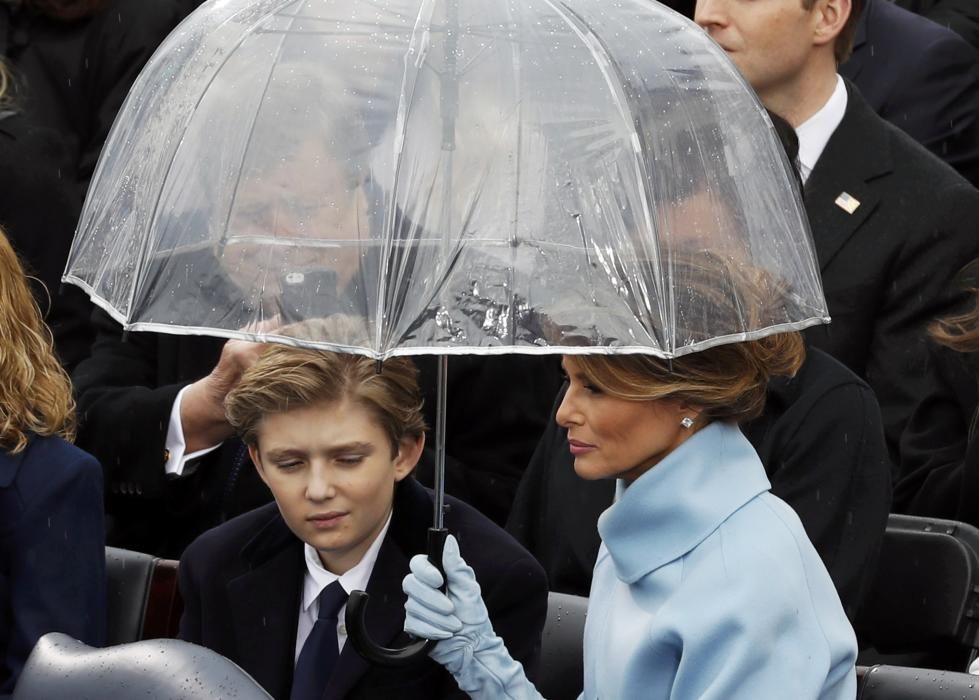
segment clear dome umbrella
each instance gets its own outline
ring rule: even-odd
[[[365,354],[380,360],[397,355],[440,354],[469,353],[647,353],[666,358],[829,320],[798,188],[763,107],[718,47],[690,21],[650,0],[209,0],[174,31],[144,68],[117,118],[93,177],[65,275],[127,329],[222,336]],[[436,517],[441,527],[444,434],[438,431]]]

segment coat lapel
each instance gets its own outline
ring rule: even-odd
[[[399,484],[395,493],[392,520],[369,580],[366,591],[370,597],[366,613],[367,630],[373,641],[384,646],[403,646],[409,639],[403,631],[406,599],[401,587],[403,579],[409,572],[409,560],[412,555],[425,552],[427,532],[426,525],[431,523],[432,499],[423,487],[410,477]],[[370,664],[354,650],[352,644],[346,643],[321,700],[339,700],[345,697],[370,669]]]
[[[838,251],[872,214],[880,202],[879,190],[874,181],[893,170],[888,130],[872,122],[880,121],[854,87],[847,82],[848,102],[844,117],[827,144],[805,186],[805,201],[821,271],[825,270]],[[836,201],[843,195],[859,202],[859,206],[849,212]]]
[[[239,664],[276,698],[288,697],[292,677],[298,618],[305,567],[302,542],[294,537],[276,512],[275,518],[243,549],[242,556],[251,569],[227,583],[227,592],[238,643]]]
[[[408,559],[389,535],[382,544],[366,590],[370,597],[366,616],[367,628],[370,638],[382,646],[399,646],[398,639],[403,634],[405,597],[401,589],[401,583],[405,575],[409,572]],[[344,646],[335,669],[322,696],[323,700],[339,700],[345,697],[370,669],[370,664],[355,651],[352,644],[348,642]]]

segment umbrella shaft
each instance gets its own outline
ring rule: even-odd
[[[445,472],[446,414],[447,373],[448,355],[439,355],[438,360],[436,416],[435,436],[436,444],[436,461],[434,473],[434,492],[435,496],[434,511],[434,528],[443,529],[444,514]]]

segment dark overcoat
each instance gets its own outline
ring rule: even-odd
[[[15,455],[0,449],[0,698],[9,695],[37,639],[48,632],[62,632],[93,646],[103,646],[107,634],[104,536],[101,468],[94,458],[58,437],[33,437],[24,451]]]
[[[976,408],[979,401],[977,358],[935,345],[932,349],[928,370],[933,389],[920,400],[902,436],[900,475],[895,485],[894,512],[964,521],[979,527],[979,442],[975,435]]]
[[[276,698],[288,698],[291,686],[299,610],[306,567],[302,542],[288,528],[273,503],[234,519],[204,534],[189,547],[180,562],[180,587],[185,606],[179,637],[217,651],[242,667]],[[536,671],[547,604],[547,580],[539,564],[513,538],[469,506],[449,496],[445,525],[458,540],[464,557],[476,573],[494,630],[504,641],[511,656],[523,664],[531,679]],[[406,597],[400,588],[411,557],[426,551],[426,532],[432,521],[432,493],[409,477],[396,487],[392,519],[368,583],[367,628],[373,640],[385,646],[401,646],[409,640],[403,631]],[[391,698],[427,700],[467,697],[444,668],[429,658],[405,668],[372,667],[346,643],[321,700],[344,698],[387,700]]]

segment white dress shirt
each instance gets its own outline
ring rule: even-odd
[[[303,591],[298,620],[294,662],[297,662],[302,648],[318,617],[319,611],[319,602],[318,597],[323,590],[335,581],[339,580],[341,586],[348,595],[354,590],[365,590],[378,556],[380,547],[390,526],[391,515],[390,512],[384,526],[358,564],[340,577],[324,568],[316,550],[309,544],[304,544],[305,558],[307,568],[303,584]],[[337,632],[338,648],[341,652],[347,637],[345,623],[345,614],[346,604],[339,610]]]
[[[165,447],[168,457],[165,462],[165,474],[177,477],[184,475],[187,463],[218,448],[221,443],[186,455],[186,443],[180,417],[180,408],[183,395],[189,389],[189,385],[180,390],[171,409],[167,435],[165,441]],[[187,470],[188,475],[192,470]]]
[[[797,128],[796,132],[799,142],[799,162],[801,178],[804,184],[810,175],[830,138],[844,117],[847,104],[847,96],[846,87],[843,79],[837,74],[837,82],[833,93],[823,107]]]

